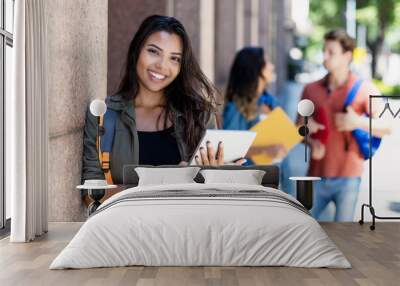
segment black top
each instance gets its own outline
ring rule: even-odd
[[[149,132],[143,131],[138,131],[139,143],[139,165],[173,165],[177,164],[181,161],[181,157],[179,151],[176,139],[172,134],[174,131],[174,127],[172,126],[168,128],[160,131]]]

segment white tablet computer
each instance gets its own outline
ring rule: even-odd
[[[196,149],[190,161],[190,165],[196,165],[195,155],[200,156],[200,147],[204,147],[206,150],[206,142],[209,141],[211,142],[214,152],[217,152],[219,142],[222,141],[224,148],[224,163],[228,164],[233,162],[239,159],[244,157],[248,151],[252,143],[255,138],[257,133],[253,131],[224,130],[208,129],[205,133],[202,139]]]

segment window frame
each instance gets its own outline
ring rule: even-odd
[[[9,233],[10,227],[10,219],[6,219],[6,199],[5,176],[5,130],[6,126],[5,121],[5,113],[6,79],[5,81],[6,73],[6,46],[13,48],[13,34],[6,30],[6,6],[6,0],[0,0],[0,11],[1,15],[0,28],[0,57],[1,61],[0,72],[0,120],[1,118],[0,127],[0,236],[3,236]],[[15,4],[15,0],[12,0],[13,4],[13,14],[14,12]],[[14,20],[14,15],[11,15],[13,18]]]

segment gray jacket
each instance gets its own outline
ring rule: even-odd
[[[110,155],[110,168],[114,184],[122,184],[123,180],[123,166],[127,164],[139,164],[139,144],[138,135],[135,122],[135,111],[132,100],[125,100],[120,94],[106,97],[106,102],[107,108],[117,111],[119,115],[116,121],[114,140],[112,151]],[[82,180],[93,179],[104,179],[104,174],[101,169],[96,146],[97,124],[97,118],[90,113],[88,108],[86,115],[86,121],[84,129],[83,146]],[[171,106],[173,117],[174,133],[182,161],[189,161],[193,151],[191,151],[185,141],[184,119],[181,112],[178,111]],[[212,129],[216,128],[216,123],[215,118],[213,115],[208,123],[207,128]]]

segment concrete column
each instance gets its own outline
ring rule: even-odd
[[[181,21],[185,28],[190,38],[193,49],[194,54],[198,61],[200,58],[200,11],[200,1],[204,0],[193,0],[189,1],[185,0],[173,0],[174,10],[174,17]]]
[[[82,139],[86,107],[91,99],[106,97],[107,67],[107,0],[88,1],[82,0],[67,1],[63,0],[48,0],[45,5],[46,9],[48,40],[48,75],[49,137],[49,194],[48,199],[49,221],[80,221],[84,220],[85,209],[81,200],[81,194],[75,187],[80,184],[81,174],[82,148],[83,138]]]
[[[200,65],[202,70],[211,82],[214,82],[215,76],[214,56],[215,52],[215,0],[202,0],[200,3]]]
[[[174,16],[174,2],[176,1],[172,0],[167,0],[166,5],[166,15],[169,16]]]
[[[278,20],[283,16],[278,14],[277,7],[277,2],[272,0],[259,0],[259,45],[263,47],[266,55],[269,61],[273,63],[276,67],[276,72],[279,73],[279,64],[277,67],[277,55],[281,52],[277,49],[278,45],[277,42],[277,38],[278,26],[282,23]],[[274,95],[276,92],[277,81],[268,88]]]
[[[241,49],[244,45],[245,41],[244,35],[245,31],[245,26],[244,7],[244,0],[236,0],[236,26],[235,24],[236,32],[236,50],[237,50]]]
[[[277,78],[275,90],[275,94],[279,95],[283,89],[287,74],[287,59],[288,43],[287,39],[289,34],[286,28],[286,12],[285,7],[287,1],[283,0],[281,1],[275,2],[276,7],[275,8],[276,14],[280,16],[276,20],[276,50],[275,59],[276,57],[275,63],[277,74]]]
[[[243,10],[243,34],[243,45],[241,48],[244,46],[247,46],[251,44],[251,29],[252,1],[250,0],[246,0],[244,1]]]
[[[234,5],[231,0],[216,0],[215,23],[215,85],[224,93],[228,81],[229,73],[236,51],[239,44],[237,40],[238,34],[238,23],[236,11],[237,11],[237,5]],[[236,3],[243,1],[241,0],[237,0]]]
[[[272,46],[272,42],[270,40],[271,22],[270,24],[271,12],[271,1],[269,0],[259,0],[259,45],[263,47],[268,56]]]
[[[240,14],[240,9],[244,9],[241,13],[243,16],[243,44],[240,48],[244,46],[254,46],[258,45],[259,41],[259,0],[248,0],[243,2],[243,6],[239,5],[237,8]]]
[[[257,46],[259,43],[259,0],[251,0],[250,29],[250,44],[253,46]]]

